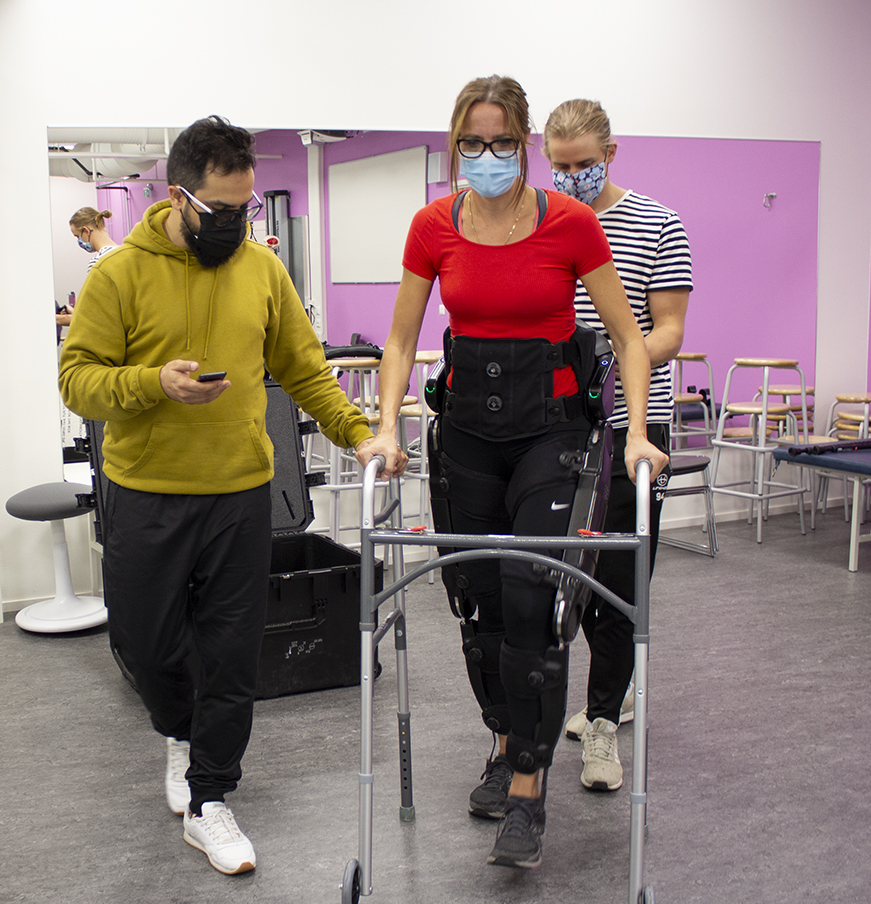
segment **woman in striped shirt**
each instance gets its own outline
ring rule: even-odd
[[[652,199],[615,185],[608,176],[617,151],[607,114],[597,101],[569,100],[554,109],[544,129],[545,153],[551,164],[555,189],[591,206],[608,237],[616,267],[645,340],[652,367],[647,418],[647,438],[667,453],[674,395],[668,362],[680,351],[692,278],[690,251],[686,233],[677,214]],[[567,722],[566,736],[583,742],[582,785],[591,790],[617,790],[622,784],[622,769],[617,752],[616,725],[633,717],[633,702],[630,683],[634,664],[633,623],[595,595],[584,614],[582,624],[591,652],[586,708]],[[614,456],[606,532],[635,532],[635,490],[622,462],[629,423],[618,373],[612,424],[614,431]],[[634,561],[632,552],[600,551],[596,579],[629,603],[634,603]],[[578,282],[575,303],[578,320],[608,335],[582,283]],[[651,494],[651,571],[655,557],[662,498],[661,492]]]

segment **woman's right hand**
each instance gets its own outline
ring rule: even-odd
[[[408,456],[396,442],[395,437],[388,434],[380,434],[360,443],[355,450],[356,460],[364,467],[376,455],[382,456],[385,460],[385,466],[378,476],[383,479],[401,476],[408,462]]]
[[[627,435],[627,440],[624,458],[628,475],[634,484],[636,480],[636,465],[639,460],[648,460],[651,466],[650,475],[651,483],[660,474],[669,462],[669,456],[659,448],[652,444],[644,437],[633,436],[630,430]]]

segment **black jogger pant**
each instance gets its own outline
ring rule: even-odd
[[[617,724],[623,699],[630,682],[634,666],[633,623],[624,615],[594,594],[583,616],[582,627],[591,652],[587,695],[588,715],[590,721],[603,717]],[[608,508],[604,528],[605,532],[636,533],[636,487],[627,474],[624,459],[627,429],[619,429],[614,431],[614,451]],[[599,553],[595,578],[631,605],[635,603],[635,556],[633,551],[603,551]],[[658,540],[662,499],[651,491],[650,504],[650,569],[652,577]],[[668,425],[647,424],[648,441],[668,453],[669,441]]]
[[[156,494],[125,489],[109,482],[106,507],[107,534],[104,551],[105,589],[111,640],[131,674],[158,733],[191,742],[188,776],[194,812],[206,801],[218,801],[235,788],[241,775],[241,759],[250,737],[259,653],[264,630],[271,549],[271,504],[269,484],[241,492],[218,495]],[[191,662],[196,663],[196,674],[191,674]]]

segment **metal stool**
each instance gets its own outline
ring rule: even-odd
[[[707,456],[697,455],[672,455],[670,460],[672,478],[695,474],[701,474],[701,484],[689,486],[673,487],[669,484],[663,496],[667,497],[703,494],[705,504],[705,530],[708,536],[707,544],[698,543],[669,537],[660,532],[659,542],[668,545],[714,557],[718,550],[718,544],[709,466],[711,461]]]
[[[757,522],[757,543],[762,542],[762,522],[767,516],[767,505],[772,498],[793,495],[799,496],[799,511],[801,532],[805,535],[804,510],[804,483],[795,486],[774,482],[768,474],[770,470],[770,455],[775,447],[767,442],[769,432],[768,415],[792,415],[790,405],[771,403],[769,399],[771,369],[791,370],[799,374],[803,434],[807,435],[807,404],[806,381],[796,359],[736,358],[728,372],[722,399],[722,408],[716,437],[713,441],[714,450],[713,465],[713,491],[750,500],[748,523],[752,523],[755,505]],[[751,453],[754,467],[750,479],[720,484],[717,479],[721,451],[725,448]],[[730,402],[730,388],[734,373],[740,368],[761,369],[763,374],[761,397],[753,402]],[[750,442],[746,442],[747,437],[726,438],[726,414],[750,416]],[[735,489],[743,485],[747,489]]]
[[[705,353],[679,352],[672,361],[674,394],[674,416],[671,434],[673,448],[687,447],[687,438],[696,435],[704,437],[706,445],[716,433],[717,427],[716,405],[714,399],[714,385],[712,368]],[[703,363],[707,370],[709,399],[705,398],[704,392],[690,392],[690,386],[684,392],[683,371],[684,363]],[[684,422],[684,406],[701,411],[704,427],[694,427]]]
[[[102,598],[76,595],[73,589],[68,550],[63,520],[88,514],[91,510],[90,502],[83,503],[79,497],[91,497],[93,490],[92,486],[63,482],[38,485],[23,491],[9,498],[6,503],[6,511],[14,517],[24,520],[50,522],[53,536],[56,594],[55,598],[30,605],[18,612],[15,618],[16,624],[24,630],[39,633],[60,633],[87,629],[106,623],[108,615]]]

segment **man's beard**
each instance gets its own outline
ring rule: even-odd
[[[181,213],[181,231],[190,251],[204,268],[214,269],[229,260],[236,252],[238,248],[217,253],[204,249],[186,222],[183,211]]]

